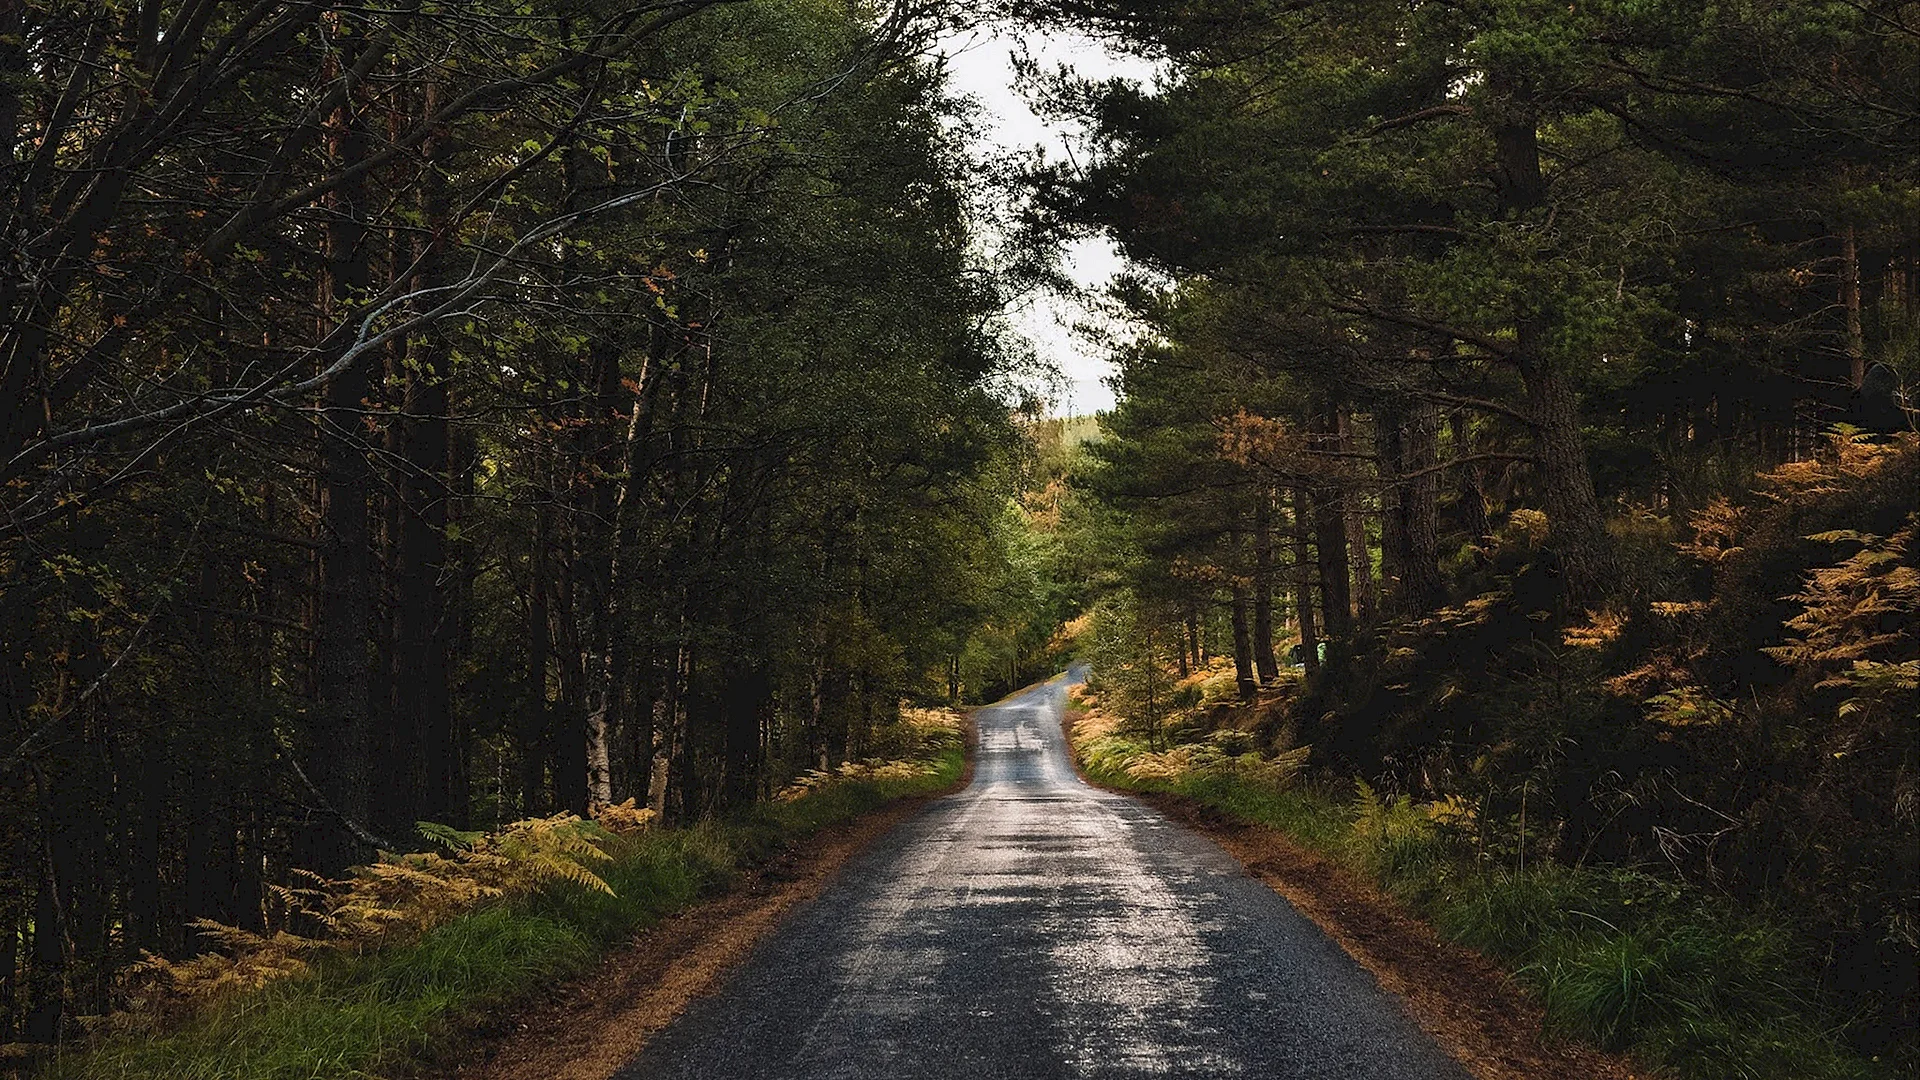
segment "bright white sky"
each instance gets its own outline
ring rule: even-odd
[[[1027,27],[981,29],[945,39],[937,46],[948,59],[954,90],[976,100],[981,108],[977,117],[986,145],[978,149],[990,154],[1042,149],[1049,161],[1069,157],[1068,142],[1079,133],[1074,128],[1040,118],[1014,86],[1013,56],[1022,45],[1045,71],[1065,64],[1084,76],[1152,82],[1154,69],[1149,61],[1114,53],[1092,38],[1062,33],[1039,33]],[[1056,364],[1067,378],[1066,400],[1051,402],[1054,415],[1085,414],[1114,407],[1114,393],[1103,381],[1112,371],[1098,346],[1083,340],[1073,332],[1074,324],[1099,320],[1078,298],[1044,294],[1031,299],[1010,315],[1014,328],[1031,340],[1037,353]],[[1125,264],[1111,242],[1102,237],[1075,241],[1062,255],[1061,266],[1081,287],[1099,291]]]

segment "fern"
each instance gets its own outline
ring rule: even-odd
[[[650,808],[637,806],[635,799],[629,798],[624,802],[603,807],[595,813],[595,822],[610,833],[616,835],[634,835],[653,827],[658,822],[658,813]]]
[[[1788,597],[1802,605],[1802,611],[1785,624],[1798,633],[1784,644],[1764,650],[1777,660],[1816,678],[1818,687],[1899,688],[1897,671],[1920,650],[1920,633],[1916,633],[1916,621],[1920,619],[1920,569],[1914,565],[1912,547],[1920,515],[1909,515],[1905,527],[1886,538],[1849,531],[1817,534],[1810,539],[1858,544],[1860,549],[1840,562],[1808,572],[1803,590]],[[1882,685],[1881,666],[1891,664],[1893,683]]]
[[[562,814],[515,822],[491,833],[463,831],[428,821],[417,824],[421,835],[442,850],[381,857],[338,881],[305,871],[293,872],[303,886],[272,886],[282,924],[317,927],[316,936],[304,936],[281,929],[266,935],[206,920],[193,924],[211,949],[189,960],[173,961],[150,955],[128,970],[123,987],[138,1016],[152,1017],[198,1007],[208,1001],[310,971],[309,956],[319,950],[367,951],[415,940],[428,931],[485,905],[559,883],[609,895],[613,888],[590,868],[611,858],[604,847],[617,833],[600,823]],[[609,820],[622,827],[644,828],[653,813],[629,804],[610,809]]]
[[[484,838],[484,832],[459,830],[447,825],[426,821],[416,822],[416,829],[419,834],[428,840],[450,850],[459,851],[469,851]]]

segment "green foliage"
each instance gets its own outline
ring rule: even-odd
[[[1126,730],[1157,748],[1163,740],[1166,724],[1179,704],[1174,677],[1169,672],[1172,651],[1181,647],[1154,619],[1144,618],[1136,600],[1124,595],[1103,600],[1092,609],[1087,630],[1082,636],[1080,654],[1091,667],[1088,689],[1100,695],[1108,712],[1129,722]]]
[[[1482,901],[1461,926],[1533,972],[1566,1027],[1711,1076],[1716,1052],[1734,1075],[1847,1075],[1846,1054],[1920,1060],[1920,955],[1912,912],[1920,907],[1920,583],[1913,550],[1920,453],[1913,426],[1920,60],[1908,5],[1617,2],[1148,4],[1134,0],[1045,0],[1042,12],[1096,24],[1166,63],[1153,89],[1062,76],[1050,85],[1061,111],[1092,119],[1088,156],[1034,177],[1057,225],[1102,230],[1150,270],[1111,292],[1145,330],[1115,350],[1122,398],[1078,484],[1112,520],[1082,535],[1112,566],[1101,602],[1128,614],[1132,642],[1093,671],[1122,742],[1088,742],[1088,764],[1120,782],[1167,784],[1270,810],[1219,775],[1140,778],[1124,762],[1177,754],[1215,724],[1161,720],[1156,685],[1192,663],[1165,651],[1144,674],[1143,647],[1232,606],[1244,655],[1250,609],[1297,608],[1327,641],[1326,660],[1249,727],[1273,745],[1311,743],[1323,784],[1367,780],[1348,829],[1314,834],[1422,909],[1444,911],[1455,888]],[[1648,920],[1636,904],[1601,910],[1616,875],[1657,877],[1752,921]],[[1716,975],[1699,958],[1717,947],[1735,959]],[[1192,687],[1173,691],[1176,710],[1196,709]]]
[[[440,849],[379,871],[458,908],[464,886],[431,884],[507,823],[624,804],[623,828],[727,812],[806,773],[880,755],[900,701],[975,695],[1048,663],[1070,580],[1010,510],[1035,460],[1016,401],[1034,361],[998,329],[1013,278],[984,272],[974,208],[992,195],[938,63],[917,51],[936,14],[923,6],[676,0],[643,13],[560,0],[248,8],[23,1],[0,26],[0,67],[39,74],[0,87],[37,179],[7,188],[6,214],[34,235],[20,257],[50,268],[0,304],[0,502],[0,937],[22,943],[0,974],[0,1043],[68,1039],[123,1005],[115,976],[149,953],[190,964],[205,919],[266,942],[317,932],[280,893],[303,869],[339,878],[382,846],[406,848],[423,818]],[[554,846],[544,870],[593,888],[602,861]],[[306,962],[294,945],[242,982]]]
[[[1363,780],[1356,780],[1351,845],[1359,865],[1397,891],[1433,879],[1442,854],[1438,830],[1425,808],[1416,807],[1410,796],[1383,797]]]

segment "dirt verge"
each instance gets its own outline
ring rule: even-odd
[[[423,1074],[450,1080],[605,1080],[640,1052],[650,1038],[677,1017],[693,1000],[715,990],[726,973],[793,909],[818,895],[847,861],[938,794],[896,801],[852,821],[825,830],[741,877],[729,892],[660,923],[604,958],[592,972],[558,989],[539,1004],[501,1018],[477,1030],[457,1055]],[[975,737],[969,723],[967,765],[951,791],[965,787],[973,774]]]
[[[1233,818],[1197,800],[1181,796],[1110,789],[1144,802],[1214,841],[1334,940],[1388,991],[1400,997],[1418,1024],[1478,1080],[1633,1080],[1646,1074],[1624,1057],[1545,1036],[1542,1008],[1495,963],[1476,951],[1442,940],[1433,929],[1351,870],[1300,845],[1279,830]],[[1066,720],[1071,743],[1071,712]]]

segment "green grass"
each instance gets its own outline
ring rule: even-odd
[[[1572,868],[1546,862],[1520,871],[1481,864],[1469,844],[1436,828],[1419,808],[1356,800],[1310,785],[1281,790],[1232,774],[1194,775],[1175,780],[1137,781],[1110,759],[1089,776],[1114,787],[1181,794],[1235,818],[1278,828],[1305,845],[1367,875],[1450,938],[1503,962],[1542,1002],[1552,1033],[1632,1053],[1639,1061],[1686,1080],[1871,1080],[1898,1075],[1898,1069],[1851,1052],[1839,1037],[1845,1021],[1821,1003],[1812,981],[1817,966],[1776,912],[1732,910],[1728,900],[1660,876],[1618,868]]]
[[[337,1080],[395,1076],[424,1061],[482,1016],[535,998],[540,991],[586,970],[604,952],[675,911],[724,890],[735,875],[797,840],[903,797],[938,792],[959,779],[964,753],[956,747],[941,754],[934,774],[901,781],[833,783],[792,803],[763,804],[716,822],[643,834],[612,845],[612,861],[594,867],[615,895],[569,885],[553,885],[536,894],[478,909],[402,946],[366,955],[325,955],[310,975],[282,980],[218,1004],[182,1027],[161,1035],[110,1035],[52,1061],[43,1072],[45,1080]]]

